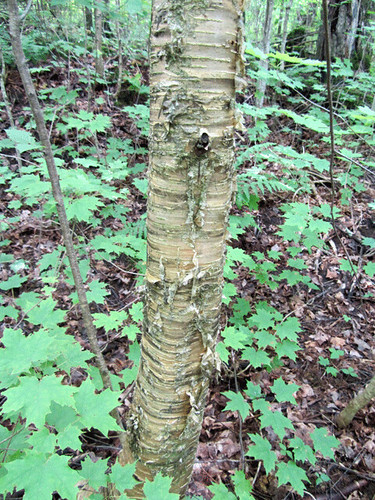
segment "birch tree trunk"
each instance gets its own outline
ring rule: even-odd
[[[274,0],[267,0],[267,4],[266,11],[264,27],[263,39],[262,50],[264,54],[268,54],[270,50],[272,19],[273,8],[274,4]],[[259,78],[257,86],[257,94],[256,103],[257,107],[263,107],[264,99],[267,85],[265,78]],[[260,60],[260,67],[266,72],[268,69],[268,59]]]
[[[140,460],[136,475],[141,481],[159,472],[173,477],[172,491],[183,494],[189,483],[196,452],[211,374],[215,364],[215,347],[220,317],[228,215],[234,190],[233,145],[236,65],[239,60],[241,36],[238,26],[242,15],[242,0],[154,0],[151,42],[150,109],[150,154],[148,208],[148,249],[142,354],[128,429],[129,449],[123,451],[122,462],[129,450],[134,458]]]

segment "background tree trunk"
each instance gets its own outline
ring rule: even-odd
[[[265,17],[263,37],[262,51],[266,54],[268,54],[270,50],[271,33],[272,23],[272,17],[274,2],[274,0],[267,0],[266,14]],[[257,86],[257,92],[258,96],[256,99],[256,103],[257,107],[263,107],[264,100],[267,84],[266,79],[261,77],[258,81]],[[266,72],[268,69],[268,59],[260,60],[260,67]]]
[[[148,252],[142,354],[129,424],[129,447],[134,457],[141,461],[136,473],[141,480],[160,471],[173,477],[173,491],[183,494],[189,483],[196,452],[211,374],[215,364],[215,346],[219,327],[226,242],[226,230],[234,183],[233,161],[234,155],[233,140],[236,66],[240,37],[237,27],[242,14],[242,2],[206,0],[154,0],[153,7],[150,89],[151,99],[150,122],[150,159],[148,205]]]
[[[359,63],[362,59],[363,45],[361,38],[368,23],[368,12],[369,6],[367,0],[352,0],[348,2],[345,0],[330,0],[328,12],[330,25],[331,51],[332,58],[350,59],[354,57]],[[317,43],[317,58],[321,60],[325,60],[325,52],[324,29],[320,27]]]
[[[293,0],[289,0],[288,4],[286,4],[285,8],[285,12],[283,22],[282,39],[280,51],[283,55],[285,52],[286,45],[288,30],[288,22],[291,9],[291,8],[293,4]],[[285,65],[285,61],[281,61],[281,70],[284,70]]]
[[[96,72],[99,77],[103,78],[104,74],[104,67],[102,47],[103,27],[103,21],[102,2],[98,0],[98,5],[101,7],[95,8],[95,64]]]

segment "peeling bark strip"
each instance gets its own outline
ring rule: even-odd
[[[173,490],[183,494],[189,482],[199,437],[210,377],[215,363],[215,346],[219,326],[228,216],[234,189],[233,161],[234,157],[233,136],[235,121],[235,75],[241,55],[239,23],[242,15],[242,1],[222,0],[154,0],[151,45],[151,68],[150,153],[148,211],[148,256],[146,282],[145,315],[141,363],[136,385],[131,417],[128,422],[130,450],[141,461],[136,474],[141,480],[160,471],[174,478]]]

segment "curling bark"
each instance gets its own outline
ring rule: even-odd
[[[241,64],[241,34],[239,23],[242,17],[242,1],[224,0],[154,0],[151,42],[150,109],[150,154],[148,208],[148,249],[142,354],[128,426],[128,450],[124,450],[122,460],[129,451],[139,462],[136,474],[141,481],[160,472],[173,477],[172,491],[183,494],[189,483],[196,452],[211,374],[215,365],[215,345],[219,327],[226,242],[226,230],[234,187],[233,161],[234,157],[235,97],[236,68]],[[132,498],[142,498],[141,492],[134,492]]]

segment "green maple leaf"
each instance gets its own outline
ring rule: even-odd
[[[61,456],[54,454],[48,457],[43,453],[36,453],[32,451],[26,453],[22,460],[17,460],[5,465],[7,473],[2,479],[2,487],[6,490],[12,492],[14,487],[25,490],[23,500],[50,500],[53,492],[57,491],[61,497],[71,499],[76,498],[79,489],[75,486],[80,479],[78,473],[69,467],[67,461],[67,457]]]
[[[261,389],[262,388],[258,385],[253,384],[252,382],[248,381],[246,390],[244,392],[249,396],[251,400],[259,398],[262,396]]]
[[[89,289],[87,292],[87,299],[90,304],[90,302],[94,302],[97,304],[103,304],[106,296],[107,296],[111,293],[106,289],[106,284],[103,282],[98,281],[100,280],[93,280],[93,281],[89,283],[88,287]]]
[[[270,358],[266,352],[260,349],[256,350],[252,347],[246,347],[243,351],[241,357],[242,359],[247,360],[248,360],[251,365],[255,368],[261,367],[264,363],[264,365],[268,365],[270,362]]]
[[[138,302],[134,304],[133,304],[129,311],[130,315],[131,315],[134,322],[137,323],[143,320],[143,306],[144,308],[143,302]]]
[[[225,346],[223,342],[219,342],[216,346],[216,352],[219,356],[221,360],[222,361],[227,364],[229,359],[230,353]]]
[[[17,459],[21,457],[22,453],[30,447],[28,440],[30,433],[29,429],[23,425],[18,422],[10,432],[5,426],[0,426],[0,457],[1,463],[10,462]],[[1,473],[0,476],[1,479]]]
[[[285,484],[289,483],[293,488],[299,495],[303,496],[305,491],[305,486],[303,481],[310,482],[305,472],[302,468],[298,466],[292,461],[288,461],[287,463],[281,462],[278,465],[278,469],[276,475],[280,484]]]
[[[278,336],[281,340],[288,339],[291,341],[297,341],[298,336],[297,334],[302,331],[300,324],[297,318],[291,317],[292,318],[287,318],[284,322],[277,325],[275,331]]]
[[[88,223],[92,220],[93,216],[93,212],[100,207],[104,206],[104,203],[95,196],[86,195],[81,198],[79,198],[72,200],[66,209],[66,212],[68,220],[76,219],[79,221],[84,221]]]
[[[307,461],[313,465],[315,464],[317,460],[311,447],[303,442],[301,438],[297,437],[290,439],[289,446],[293,448],[293,452],[295,461],[307,462]]]
[[[94,133],[97,132],[104,132],[106,129],[111,127],[111,119],[108,115],[97,114],[93,120],[92,120],[86,125],[89,130]]]
[[[328,457],[334,460],[334,453],[332,449],[337,448],[340,444],[339,440],[333,436],[328,435],[328,430],[325,428],[316,428],[310,435],[313,442],[315,451],[319,451],[324,457]]]
[[[106,461],[107,460],[98,460],[94,463],[89,457],[85,457],[87,458],[81,463],[82,469],[78,472],[82,477],[86,479],[91,487],[98,491],[101,486],[106,486],[108,477],[105,473],[108,467]]]
[[[224,304],[228,305],[233,297],[237,295],[237,290],[234,284],[233,283],[225,282],[223,288],[223,298],[222,300]]]
[[[33,453],[41,453],[46,455],[50,455],[54,452],[56,445],[56,435],[50,432],[46,427],[42,427],[40,430],[32,433],[28,440],[28,444],[33,447]]]
[[[102,313],[94,313],[93,315],[94,319],[94,323],[97,328],[103,327],[107,333],[108,331],[118,329],[122,324],[128,317],[128,313],[125,311],[111,311],[109,315]]]
[[[276,379],[274,383],[271,387],[275,395],[278,402],[289,402],[295,404],[297,403],[294,397],[294,393],[299,390],[300,386],[293,383],[287,385],[281,377]]]
[[[264,330],[259,330],[254,334],[254,338],[257,339],[257,343],[258,347],[262,349],[269,346],[274,346],[277,340],[274,335]]]
[[[244,345],[248,339],[248,335],[244,332],[234,327],[226,327],[221,334],[224,339],[224,344],[228,347],[230,347],[236,350],[241,349],[245,346]]]
[[[262,460],[266,473],[268,474],[275,469],[275,465],[277,460],[277,456],[275,452],[271,450],[271,446],[268,440],[256,434],[249,434],[250,439],[255,444],[250,446],[248,451],[247,451],[246,455],[254,458],[257,460]]]
[[[270,426],[279,437],[281,441],[286,434],[285,429],[294,429],[292,422],[279,411],[274,412],[269,409],[263,413],[260,417],[261,424],[261,428],[264,428]]]
[[[48,328],[53,327],[58,324],[64,322],[64,318],[67,312],[60,309],[54,310],[56,303],[51,296],[46,299],[41,301],[38,305],[28,312],[27,317],[29,322],[35,325],[43,325],[44,328]]]
[[[81,435],[83,426],[80,421],[76,411],[70,406],[61,406],[53,401],[51,405],[51,413],[47,414],[46,418],[46,422],[54,427],[58,433],[57,438],[60,448],[64,449],[68,447],[74,449],[81,449],[82,444],[78,437]]]
[[[19,288],[23,282],[27,281],[27,277],[22,277],[17,274],[16,274],[12,276],[6,281],[4,281],[0,283],[0,289],[5,291],[16,288]]]
[[[5,131],[9,138],[14,144],[14,146],[18,149],[21,154],[26,151],[35,150],[41,149],[41,144],[35,140],[35,139],[29,131],[14,128],[10,128],[5,130]]]
[[[4,307],[0,307],[0,321],[3,321],[5,317],[8,317],[13,319],[17,319],[19,315],[19,311],[12,306],[10,305]]]
[[[121,466],[117,461],[116,464],[112,466],[111,472],[108,481],[114,483],[117,489],[122,492],[125,490],[131,489],[138,483],[134,477],[135,472],[136,468],[136,462],[128,464]]]
[[[369,262],[364,266],[364,270],[368,276],[373,277],[374,277],[375,273],[375,262]]]
[[[237,498],[233,493],[229,491],[223,483],[218,483],[220,484],[213,483],[215,484],[211,484],[208,488],[214,495],[212,500],[236,500]]]
[[[237,497],[243,500],[255,500],[251,493],[252,489],[252,485],[250,481],[246,479],[244,471],[238,470],[237,469],[231,477],[235,490]]]
[[[257,312],[256,314],[251,316],[248,321],[250,327],[254,325],[258,327],[259,329],[266,330],[269,328],[273,328],[275,324],[275,319],[274,315],[272,311],[268,311],[262,308],[257,308]]]
[[[231,410],[232,411],[238,411],[244,421],[249,414],[250,409],[249,405],[242,395],[242,394],[231,391],[227,391],[222,393],[225,396],[230,400],[226,405],[223,411]]]
[[[129,325],[124,327],[122,331],[122,334],[127,336],[129,341],[135,341],[137,337],[137,334],[141,333],[140,329],[136,325],[132,324]]]
[[[254,411],[259,411],[264,414],[265,412],[266,414],[269,410],[269,403],[262,397],[252,401],[252,403]]]
[[[36,427],[40,428],[44,425],[47,412],[49,411],[53,400],[61,405],[74,406],[74,400],[72,396],[77,390],[77,388],[60,384],[62,380],[54,376],[48,376],[43,378],[39,381],[36,377],[21,377],[20,384],[15,387],[6,390],[7,401],[4,404],[3,409],[5,413],[9,413],[16,414],[21,411],[23,418],[27,419],[28,424],[34,423]]]
[[[118,425],[113,417],[108,414],[119,405],[118,399],[119,395],[115,392],[113,392],[108,389],[99,394],[95,394],[95,386],[90,379],[86,379],[81,385],[78,392],[75,395],[76,408],[81,417],[80,421],[82,426],[89,429],[93,427],[97,428],[106,435],[111,430],[122,430]]]
[[[248,301],[242,298],[238,298],[234,305],[233,306],[234,314],[235,312],[234,316],[243,318],[245,316],[249,313],[251,309],[250,305]]]
[[[179,495],[174,493],[170,493],[169,490],[171,486],[172,478],[162,476],[160,472],[155,476],[153,481],[146,480],[143,489],[145,496],[147,500],[158,500],[162,499],[171,500],[179,500]]]
[[[121,372],[123,381],[126,387],[127,386],[132,383],[135,379],[137,375],[139,367],[140,357],[140,346],[137,341],[129,346],[128,358],[133,361],[133,368],[127,368]]]
[[[37,332],[27,337],[24,336],[21,330],[17,330],[5,329],[3,336],[2,341],[6,348],[0,351],[0,364],[2,371],[0,378],[4,384],[4,377],[6,378],[10,375],[18,375],[29,370],[30,366],[39,366],[39,363],[48,359],[54,359],[57,353],[52,353],[54,350],[53,340],[45,337],[44,332]],[[14,380],[12,376],[9,381]]]
[[[285,356],[295,361],[297,356],[296,351],[300,350],[300,348],[297,343],[291,341],[287,339],[286,339],[281,342],[276,344],[275,348],[275,352],[276,352],[279,358]]]
[[[286,279],[288,284],[291,286],[293,286],[300,282],[302,277],[300,273],[296,271],[287,270],[283,270],[279,275],[279,279]]]

